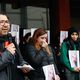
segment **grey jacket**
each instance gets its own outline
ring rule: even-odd
[[[15,55],[12,55],[9,51],[4,48],[4,43],[6,40],[9,41],[9,37],[12,39],[12,37],[7,35],[8,36],[0,36],[0,80],[24,80],[23,73],[22,74],[21,70],[17,69],[17,65],[22,65],[26,63],[23,59],[21,55],[17,45],[13,40],[11,41],[15,44],[16,48],[16,52]]]
[[[59,74],[55,63],[53,53],[54,55],[53,51],[51,55],[49,55],[46,53],[47,52],[43,50],[43,48],[40,50],[38,52],[32,44],[27,44],[25,48],[25,58],[24,59],[36,70],[31,71],[28,75],[30,79],[31,80],[45,80],[45,78],[42,67],[46,65],[53,64],[55,65],[56,74]]]

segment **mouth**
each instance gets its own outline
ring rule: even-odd
[[[8,30],[6,27],[5,29],[1,29],[4,31]]]
[[[2,33],[5,34],[9,33],[8,32],[8,29],[2,29]]]

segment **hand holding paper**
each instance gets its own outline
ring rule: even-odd
[[[60,80],[60,78],[57,74],[55,77],[55,80]]]
[[[77,67],[75,68],[74,69],[75,72],[79,72],[79,67]]]
[[[27,73],[31,70],[35,70],[29,65],[24,64],[23,66],[18,66],[16,67],[20,69],[25,73]]]

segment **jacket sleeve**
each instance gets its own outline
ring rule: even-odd
[[[19,47],[15,41],[14,43],[16,48],[16,52],[19,56],[19,65],[29,64],[23,59],[23,58],[20,51]]]
[[[0,70],[4,69],[7,65],[8,66],[9,63],[11,63],[14,57],[13,56],[8,50],[5,50],[5,51],[1,53],[0,58]]]
[[[74,68],[71,67],[70,62],[68,58],[68,54],[67,47],[65,42],[63,42],[61,47],[60,52],[61,53],[60,57],[62,64],[66,67],[71,71],[74,71]]]
[[[36,50],[33,45],[26,45],[25,50],[25,60],[27,61],[35,67],[36,66],[40,64],[42,59],[42,58],[40,53],[42,52]]]

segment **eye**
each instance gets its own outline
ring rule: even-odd
[[[41,37],[41,39],[48,39],[45,37]]]
[[[41,39],[44,39],[44,37],[41,37]]]
[[[1,20],[0,23],[3,23],[5,21]]]
[[[9,21],[7,20],[1,20],[0,23],[9,23]]]
[[[6,19],[5,23],[9,23],[8,19],[7,21]]]

